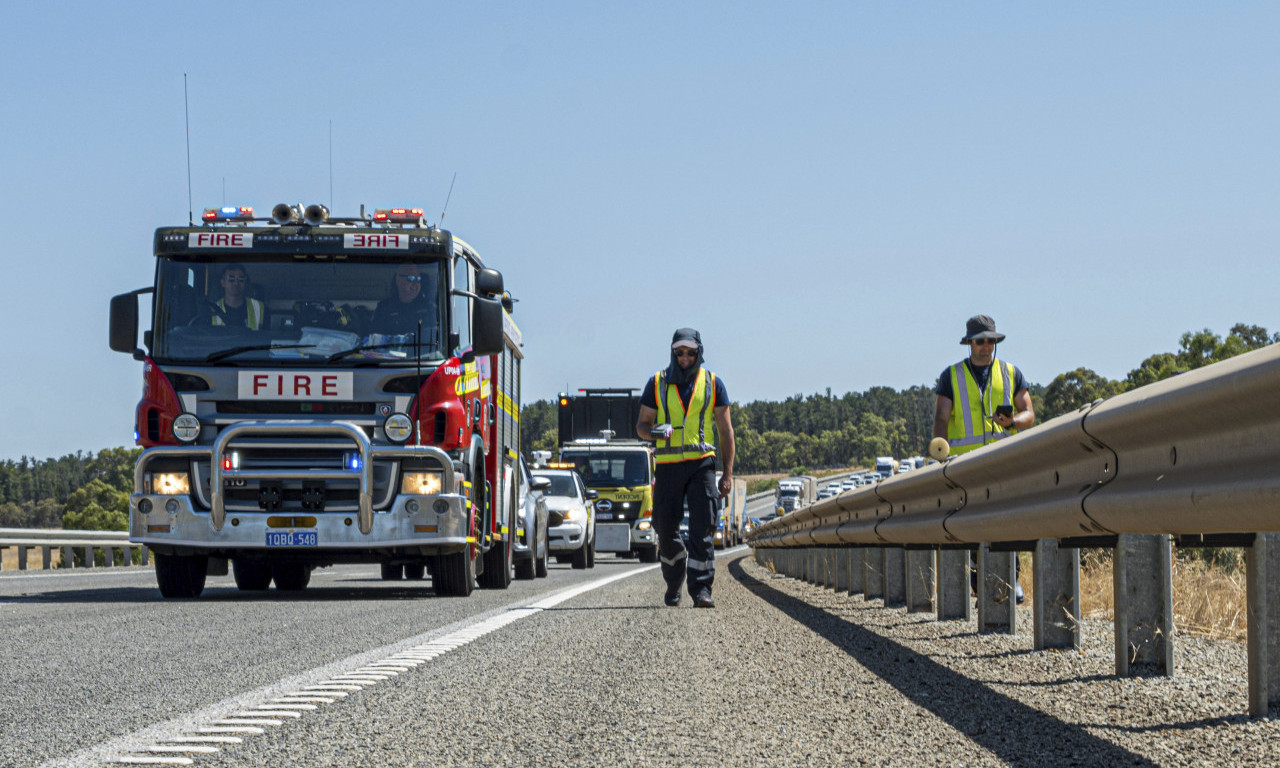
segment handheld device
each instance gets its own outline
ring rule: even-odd
[[[1003,415],[1012,418],[1013,416],[1013,405],[997,405],[994,412],[998,415]]]

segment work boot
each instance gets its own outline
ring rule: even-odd
[[[715,608],[715,603],[709,591],[703,590],[694,596],[694,606],[700,608]]]
[[[679,606],[682,596],[679,587],[674,590],[668,590],[665,594],[664,601],[667,606],[674,607]]]

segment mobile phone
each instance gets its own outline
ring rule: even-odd
[[[994,412],[998,415],[1003,415],[1012,418],[1013,416],[1013,409],[1012,405],[997,405]]]

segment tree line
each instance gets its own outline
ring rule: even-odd
[[[787,473],[802,467],[817,469],[871,464],[877,456],[924,455],[931,435],[935,402],[932,383],[899,390],[875,386],[863,392],[797,394],[780,401],[757,401],[735,405],[733,414],[737,448],[735,470],[742,474]],[[17,527],[119,530],[127,529],[127,498],[132,491],[134,466],[142,449],[120,447],[41,460],[25,457],[0,462],[0,527]],[[1177,351],[1152,354],[1122,379],[1110,380],[1085,367],[1057,375],[1048,386],[1028,384],[1039,421],[1045,421],[1101,398],[1105,398],[1280,341],[1280,333],[1271,334],[1264,327],[1235,324],[1224,337],[1207,329],[1183,333]],[[522,451],[555,450],[558,438],[558,408],[553,400],[541,400],[522,407]]]
[[[735,471],[741,474],[789,473],[799,468],[829,468],[872,464],[877,456],[925,455],[932,432],[935,407],[934,385],[930,383],[899,390],[881,386],[837,396],[828,387],[824,393],[797,394],[780,401],[755,401],[734,406],[733,417],[736,445]],[[1039,423],[1093,402],[1280,341],[1280,333],[1271,334],[1261,326],[1238,323],[1223,338],[1206,329],[1181,335],[1178,351],[1152,354],[1123,379],[1112,381],[1086,367],[1057,375],[1048,386],[1027,383]],[[558,438],[556,402],[538,401],[522,408],[522,447],[525,451],[554,449]]]

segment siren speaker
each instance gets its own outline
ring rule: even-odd
[[[317,204],[313,204],[306,207],[304,214],[305,221],[309,224],[316,225],[324,223],[327,219],[329,215],[329,210],[323,205]]]
[[[949,444],[945,437],[934,437],[929,444],[929,452],[932,458],[936,460],[941,461],[947,458],[949,454]]]
[[[272,210],[272,218],[274,222],[281,225],[289,223],[297,219],[298,213],[296,208],[284,203],[276,205]]]

